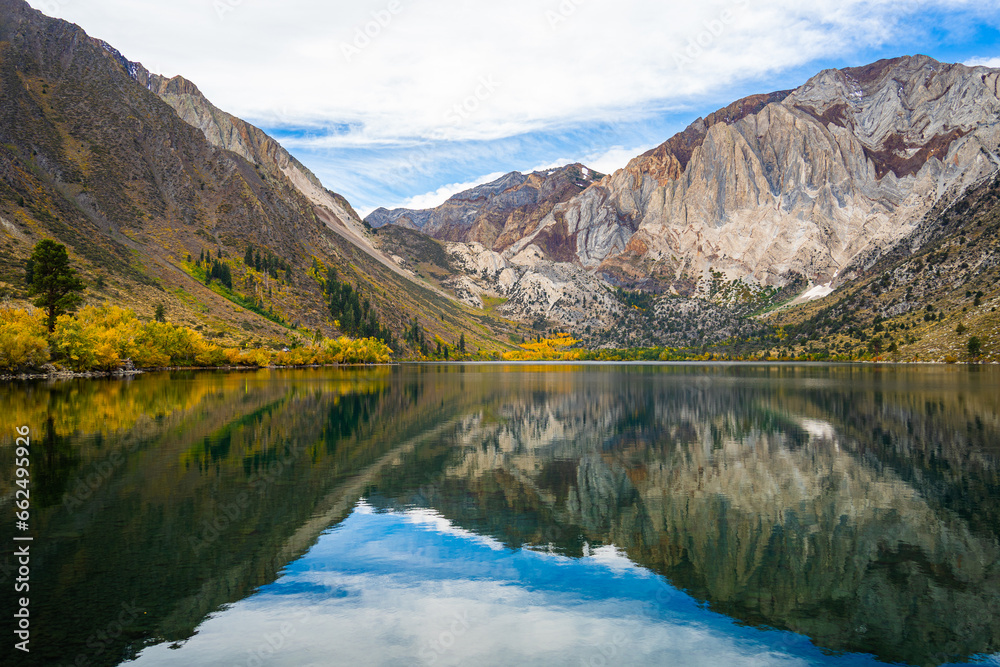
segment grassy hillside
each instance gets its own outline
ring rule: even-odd
[[[856,279],[824,299],[773,314],[770,323],[781,328],[785,336],[780,347],[793,353],[824,351],[834,357],[929,361],[970,360],[969,339],[979,338],[981,350],[975,359],[1000,362],[1000,177],[994,177],[972,189],[956,201],[943,204],[930,213],[912,236]]]
[[[252,164],[237,154],[211,145],[200,131],[180,119],[175,110],[135,80],[127,60],[74,25],[45,17],[18,0],[0,0],[0,215],[0,296],[21,304],[26,298],[23,265],[36,241],[48,237],[67,244],[75,267],[88,282],[88,303],[110,302],[131,308],[144,318],[151,318],[157,305],[163,304],[169,321],[189,326],[224,344],[279,344],[294,334],[341,334],[324,292],[323,268],[332,268],[369,302],[380,323],[398,335],[415,315],[430,335],[456,342],[462,333],[474,348],[500,349],[507,327],[500,321],[477,318],[467,308],[392,271],[325,226],[313,204],[286,178]],[[204,256],[225,266],[230,280],[206,285]],[[244,262],[250,247],[266,261],[260,270]]]

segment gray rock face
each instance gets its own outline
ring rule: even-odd
[[[943,64],[922,55],[878,62],[866,67],[823,71],[792,92],[749,98],[692,125],[687,131],[557,207],[539,225],[504,253],[511,256],[534,243],[551,259],[569,259],[620,284],[678,289],[682,275],[705,275],[711,268],[731,279],[750,278],[763,284],[780,285],[795,271],[818,283],[832,283],[849,273],[858,257],[871,261],[912,231],[926,212],[942,197],[952,197],[999,168],[1000,123],[997,70]]]
[[[622,315],[622,306],[609,292],[607,284],[591,272],[570,262],[554,262],[544,258],[537,246],[531,245],[514,257],[508,258],[477,243],[449,243],[447,248],[453,262],[463,273],[450,279],[446,284],[461,300],[475,307],[483,307],[483,296],[505,299],[498,310],[503,316],[526,322],[544,321],[562,324],[575,330],[602,329]]]

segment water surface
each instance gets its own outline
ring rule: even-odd
[[[13,426],[32,426],[32,654],[10,653],[10,664],[169,665],[510,665],[746,665],[1000,664],[1000,372],[993,368],[772,365],[483,365],[145,375],[129,381],[83,381],[3,387],[2,470],[12,470]],[[13,534],[10,477],[1,481],[3,535]],[[12,563],[9,537],[0,542],[0,566]],[[2,613],[11,619],[13,594],[4,594]]]

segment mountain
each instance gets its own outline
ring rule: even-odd
[[[238,154],[276,179],[285,178],[314,205],[314,212],[328,227],[394,270],[396,266],[374,247],[361,219],[344,197],[325,188],[317,177],[288,152],[276,141],[258,128],[215,107],[198,89],[193,83],[178,75],[169,79],[149,72],[138,63],[133,63],[136,80],[173,107],[182,120],[202,131],[211,144]],[[111,47],[104,47],[123,60]]]
[[[796,305],[863,282],[877,280],[898,261],[926,253],[930,243],[966,243],[958,228],[995,207],[990,193],[965,201],[995,174],[1000,164],[1000,70],[940,63],[924,55],[879,61],[868,66],[820,72],[797,89],[747,97],[692,123],[687,129],[552,208],[512,243],[509,233],[491,246],[476,238],[468,221],[490,216],[497,208],[488,195],[519,183],[510,176],[431,211],[378,211],[368,222],[403,225],[445,240],[451,269],[460,274],[443,282],[469,303],[496,302],[499,314],[541,326],[563,326],[585,336],[591,345],[610,346],[710,344],[765,336],[772,322],[750,317],[802,294]],[[991,267],[992,248],[986,240],[966,249],[958,265]],[[984,284],[975,289],[989,296],[993,285]],[[923,308],[928,304],[917,299],[906,308]],[[785,311],[778,321],[799,322]],[[874,313],[860,318],[871,327]]]
[[[558,204],[566,201],[603,177],[581,164],[577,163],[558,168],[527,174],[511,172],[496,180],[456,194],[440,206],[427,210],[393,209],[378,208],[365,218],[373,229],[392,224],[420,231],[440,240],[449,241],[474,242],[496,251],[502,251],[520,239],[531,230]]]
[[[207,336],[234,342],[286,343],[318,332],[364,334],[380,326],[400,334],[411,317],[418,316],[430,334],[454,343],[463,332],[475,348],[488,344],[508,327],[495,318],[471,311],[452,298],[420,281],[373,245],[373,237],[344,198],[323,188],[318,179],[261,130],[216,108],[188,80],[156,76],[74,25],[42,15],[20,0],[0,0],[0,217],[4,234],[0,246],[0,293],[18,300],[25,298],[23,265],[35,242],[48,236],[66,244],[75,265],[89,283],[89,302],[114,301],[150,318],[157,303],[165,305],[168,320],[198,328]],[[360,295],[357,312],[343,318],[328,305],[328,268]],[[204,257],[225,266],[231,280],[206,282]]]
[[[775,314],[774,320],[785,332],[784,346],[795,351],[821,350],[831,356],[858,356],[866,353],[892,360],[918,361],[967,360],[975,356],[970,352],[969,341],[975,337],[982,344],[981,359],[998,361],[997,344],[1000,332],[1000,243],[1000,177],[994,177],[967,191],[959,200],[941,203],[921,220],[913,233],[876,262],[865,274],[844,283],[837,291],[825,297]]]
[[[513,254],[534,243],[550,257],[573,255],[573,262],[598,272],[617,284],[692,295],[711,270],[766,285],[784,285],[797,272],[816,284],[828,284],[860,270],[915,229],[918,222],[941,198],[952,198],[995,171],[1000,163],[1000,100],[997,95],[999,71],[940,63],[923,55],[880,61],[866,67],[822,71],[796,90],[748,98],[694,123],[688,129],[563,205],[557,205],[540,227],[507,250]],[[554,236],[565,241],[554,247],[548,239]]]
[[[569,261],[571,256],[544,257],[530,250],[513,259],[506,250],[538,226],[554,208],[598,181],[604,176],[579,163],[528,174],[513,171],[494,181],[457,194],[433,210],[375,209],[365,221],[378,230],[379,244],[403,265],[419,272],[419,265],[428,268],[422,275],[474,308],[482,308],[542,330],[554,323],[578,330],[603,329],[620,315],[621,307],[605,294],[607,286],[599,277]],[[419,240],[421,234],[443,242],[436,245]]]
[[[89,283],[88,302],[118,302],[149,318],[161,303],[169,319],[231,344],[288,344],[320,333],[401,336],[416,316],[429,339],[454,344],[464,334],[472,349],[501,348],[535,330],[571,330],[591,346],[726,346],[780,354],[813,350],[832,356],[885,351],[924,359],[958,358],[973,333],[991,352],[995,331],[994,181],[1000,162],[1000,70],[939,63],[925,56],[902,57],[861,67],[822,71],[794,90],[749,96],[709,115],[607,177],[578,164],[526,174],[516,172],[456,195],[431,211],[377,209],[363,222],[353,208],[262,130],[217,108],[188,79],[156,75],[71,24],[46,17],[19,0],[0,0],[0,296],[25,301],[23,265],[36,241],[49,236],[68,245],[74,264]],[[331,287],[346,284],[359,296],[348,310],[331,304]],[[960,317],[943,304],[979,295]],[[206,276],[215,264],[225,269],[226,282]],[[913,316],[949,310],[945,320]]]

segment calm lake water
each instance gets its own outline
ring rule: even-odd
[[[14,470],[14,427],[31,426],[31,654],[13,650],[13,473],[0,479],[0,607],[4,620],[3,665],[573,665],[749,665],[1000,664],[1000,370],[994,368],[773,365],[481,365],[143,375],[129,380],[0,386],[0,470]]]

